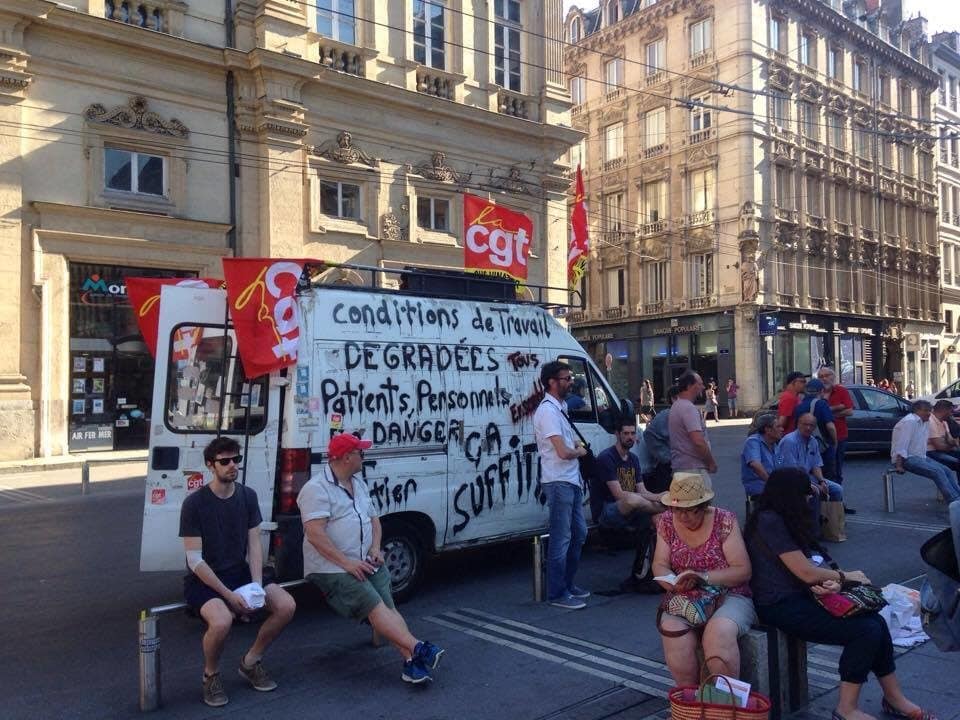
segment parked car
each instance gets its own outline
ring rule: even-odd
[[[865,385],[844,385],[850,392],[854,405],[853,414],[846,418],[849,432],[847,451],[889,451],[893,427],[903,417],[911,411],[911,401],[879,388]],[[773,401],[769,406],[772,411],[776,412],[777,402]]]
[[[953,413],[955,417],[960,415],[960,380],[958,380],[945,387],[935,394],[921,396],[921,399],[927,400],[932,403],[936,403],[937,400],[944,399],[949,399],[954,405],[954,409]]]

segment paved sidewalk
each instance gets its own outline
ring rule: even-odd
[[[90,495],[111,492],[142,492],[147,469],[147,450],[75,454],[53,457],[0,462],[0,509],[18,505],[81,497],[82,466],[86,462],[89,467],[89,490]]]

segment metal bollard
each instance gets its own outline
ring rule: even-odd
[[[161,698],[160,645],[160,640],[157,636],[157,623],[158,617],[142,610],[139,622],[139,705],[141,711],[146,712],[155,710],[159,707]]]
[[[887,513],[891,513],[895,512],[895,499],[893,477],[893,471],[887,470],[883,475],[883,484],[884,508]]]
[[[542,602],[545,598],[545,590],[544,586],[545,582],[545,569],[543,561],[543,543],[540,536],[533,536],[533,596],[534,602]]]
[[[86,496],[89,492],[90,472],[88,461],[83,460],[81,464],[81,494]]]

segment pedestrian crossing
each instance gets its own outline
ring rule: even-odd
[[[849,525],[866,525],[890,528],[913,530],[924,532],[936,533],[941,531],[948,526],[945,524],[938,525],[901,520],[890,518],[869,518],[861,516],[856,516],[846,515],[846,523]]]
[[[557,632],[474,608],[461,608],[424,618],[428,622],[580,672],[616,683],[622,687],[634,690],[665,700],[674,683],[666,666],[662,661]],[[819,695],[834,689],[841,682],[837,670],[842,648],[810,644],[807,651],[808,679],[811,695]],[[659,711],[645,720],[653,720],[662,716]],[[895,655],[901,655],[905,649],[895,648]]]
[[[50,501],[50,498],[44,496],[30,491],[14,488],[8,486],[0,485],[0,508],[4,505],[30,504],[38,502]]]

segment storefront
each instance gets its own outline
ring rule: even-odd
[[[837,318],[810,313],[771,312],[761,314],[759,320],[767,351],[766,376],[766,397],[773,397],[782,387],[788,373],[795,371],[813,374],[821,367],[828,365],[836,369],[843,384],[864,383],[878,378],[883,371],[888,356],[883,343],[893,338],[884,338],[882,322],[863,318]],[[894,368],[888,368],[892,376]]]
[[[129,276],[154,277],[190,277],[196,274],[182,271],[70,262],[69,267],[70,309],[68,435],[68,451],[139,449],[148,447],[154,371],[154,362],[139,332],[133,310],[127,298],[125,280]]]
[[[573,329],[572,333],[600,368],[605,368],[612,387],[621,397],[637,401],[643,380],[650,379],[654,387],[656,404],[666,404],[666,389],[683,373],[691,369],[701,374],[705,382],[712,380],[718,383],[721,403],[725,400],[724,389],[727,378],[734,376],[734,351],[732,314],[715,313],[709,315],[687,316],[651,321]]]

